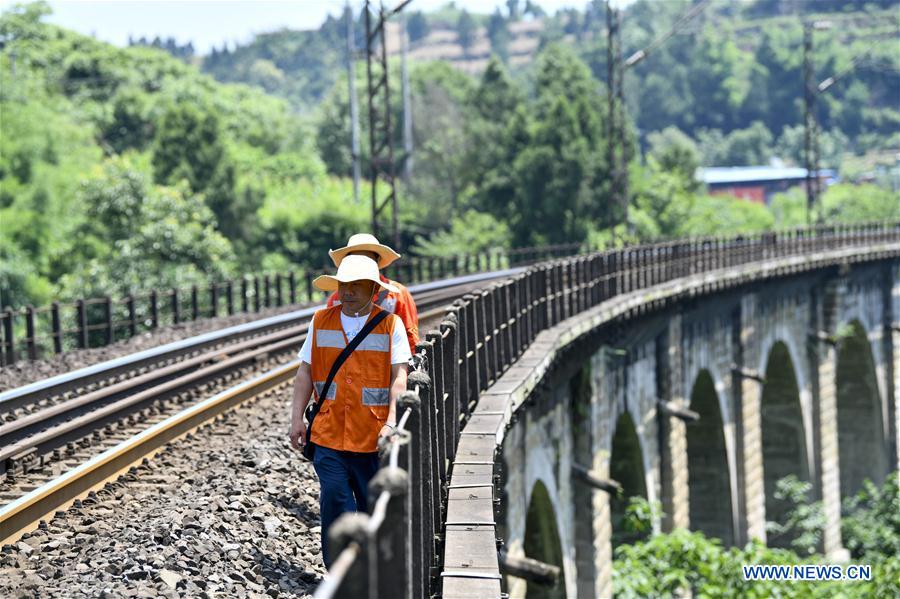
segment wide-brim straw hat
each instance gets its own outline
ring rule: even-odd
[[[381,244],[375,236],[370,234],[362,233],[352,235],[349,239],[347,245],[341,248],[329,250],[329,254],[335,266],[339,267],[343,259],[349,254],[353,252],[364,251],[373,252],[379,256],[377,263],[378,268],[385,268],[402,256],[388,246]]]
[[[390,292],[399,292],[398,288],[381,280],[377,263],[372,259],[366,256],[351,255],[343,259],[338,267],[337,275],[321,275],[313,281],[314,286],[323,291],[329,292],[337,290],[340,283],[346,283],[354,281],[365,280],[373,281]]]

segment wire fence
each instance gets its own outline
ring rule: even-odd
[[[166,325],[239,313],[257,313],[265,309],[296,305],[300,306],[325,301],[327,295],[314,288],[313,281],[318,275],[331,273],[334,269],[319,269],[302,272],[274,273],[246,276],[236,280],[216,281],[203,286],[157,290],[119,298],[105,297],[81,299],[71,302],[58,302],[42,307],[5,308],[0,314],[0,366],[9,365],[21,359],[33,360],[76,349],[101,347]],[[530,248],[498,249],[480,253],[441,258],[416,257],[398,260],[385,273],[407,285],[479,272],[504,269],[579,252],[582,248],[578,243]]]
[[[848,249],[884,243],[900,243],[900,223],[800,229],[740,236],[683,240],[613,249],[535,264],[520,274],[456,301],[436,330],[428,331],[416,349],[415,366],[409,376],[409,390],[398,399],[398,433],[383,450],[382,466],[370,484],[370,513],[352,513],[341,516],[328,533],[332,554],[337,556],[327,576],[315,593],[316,599],[381,599],[430,597],[443,592],[441,586],[475,577],[500,579],[500,572],[442,572],[447,527],[467,524],[446,519],[453,494],[466,491],[466,484],[449,485],[455,467],[493,469],[497,462],[474,463],[456,459],[462,428],[473,429],[470,417],[481,393],[515,362],[541,331],[613,297],[679,278],[776,258],[810,255],[827,250]],[[497,515],[490,511],[479,516],[493,523]]]

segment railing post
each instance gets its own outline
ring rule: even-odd
[[[62,344],[63,336],[60,315],[60,302],[54,301],[51,306],[51,313],[53,337],[54,352],[58,354],[62,352]]]
[[[128,295],[125,301],[128,314],[129,332],[130,337],[134,337],[137,332],[137,327],[135,305],[134,295]]]
[[[217,283],[213,282],[210,287],[210,304],[211,302],[210,316],[214,318],[218,316],[219,291]]]
[[[266,273],[263,278],[264,290],[265,307],[270,309],[271,305],[271,293],[270,276]]]
[[[259,313],[261,300],[260,293],[260,282],[258,276],[254,276],[253,279],[254,301],[254,311]]]
[[[114,333],[114,329],[112,307],[112,301],[110,296],[104,296],[105,326],[105,331],[106,345],[113,343]]]
[[[334,594],[334,599],[359,599],[369,597],[370,586],[370,546],[368,532],[369,515],[361,512],[348,512],[341,515],[332,525],[328,531],[322,531],[322,534],[327,534],[329,555],[332,561],[337,560],[344,550],[354,544],[358,546],[358,551],[339,587]]]
[[[292,306],[297,303],[296,298],[296,278],[295,273],[293,270],[289,272],[288,281],[290,302]]]
[[[249,310],[248,299],[248,282],[246,277],[242,277],[241,282],[241,302],[242,312],[246,314]]]
[[[313,303],[313,277],[311,272],[308,269],[305,273],[306,284],[308,301]]]
[[[84,299],[79,299],[76,303],[76,307],[78,326],[78,347],[85,350],[88,346],[88,330],[86,310]],[[10,317],[9,321],[12,325],[12,320]],[[12,328],[10,325],[10,331]]]
[[[31,360],[37,360],[37,348],[35,334],[35,310],[32,305],[28,305],[25,310],[26,322],[26,345],[28,357]]]
[[[12,309],[7,307],[4,313],[3,319],[4,339],[5,350],[2,353],[4,357],[4,363],[6,366],[15,362],[14,327],[14,314]]]
[[[233,281],[229,279],[226,283],[226,296],[227,312],[229,316],[234,314],[234,290]]]
[[[159,317],[158,294],[157,290],[153,289],[150,293],[150,313],[151,321],[150,328],[155,329],[159,326]]]
[[[173,287],[171,295],[171,303],[173,318],[173,324],[178,324],[180,321],[180,305],[178,289]]]
[[[199,311],[198,292],[197,285],[193,284],[191,287],[191,306],[192,320],[195,321],[199,318]]]
[[[412,392],[405,392],[397,399],[397,413],[401,414],[411,410],[405,429],[410,432],[409,463],[408,473],[410,482],[409,506],[410,538],[410,560],[412,565],[409,571],[413,597],[426,597],[425,582],[429,572],[430,562],[426,561],[426,543],[431,544],[431,539],[426,540],[424,521],[426,517],[430,519],[430,511],[425,511],[424,500],[426,495],[430,497],[430,493],[426,493],[424,487],[427,483],[422,470],[423,463],[422,452],[423,441],[422,436],[422,404],[418,396]]]
[[[441,333],[446,335],[443,345],[443,359],[442,368],[447,399],[444,403],[444,413],[447,430],[448,442],[446,454],[448,460],[452,462],[455,457],[455,452],[459,437],[459,417],[461,413],[459,390],[459,378],[460,370],[457,366],[459,358],[459,340],[458,309],[454,308],[441,323],[440,328]]]
[[[369,503],[371,507],[383,492],[389,493],[384,519],[378,531],[369,557],[371,566],[379,573],[375,590],[377,598],[407,598],[413,596],[409,578],[412,566],[408,544],[410,530],[408,496],[410,485],[409,474],[399,467],[386,467],[379,470],[369,483]]]

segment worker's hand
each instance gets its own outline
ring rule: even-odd
[[[290,439],[291,445],[294,449],[301,450],[305,444],[306,440],[306,424],[303,417],[293,419],[290,432]]]
[[[396,433],[396,426],[385,423],[382,427],[379,433],[379,441],[383,439],[387,440]]]

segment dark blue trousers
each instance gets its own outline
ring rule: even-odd
[[[331,566],[332,560],[327,547],[328,530],[336,519],[343,513],[355,511],[366,512],[368,499],[368,484],[378,469],[379,465],[378,453],[360,453],[345,451],[340,451],[318,445],[315,449],[313,464],[320,481],[321,540],[323,560],[327,568]]]

